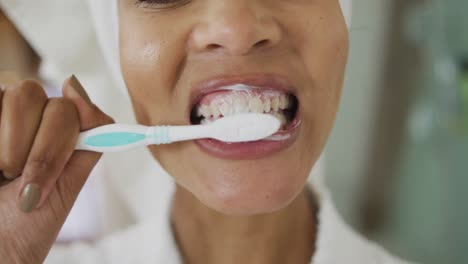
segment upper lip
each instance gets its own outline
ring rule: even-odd
[[[192,86],[190,97],[190,105],[189,112],[201,98],[205,95],[222,87],[237,84],[244,84],[250,86],[254,86],[258,88],[261,88],[273,90],[279,90],[284,92],[289,93],[295,94],[296,89],[290,82],[286,77],[277,74],[263,73],[253,73],[255,74],[239,75],[221,76],[208,79],[199,82]]]

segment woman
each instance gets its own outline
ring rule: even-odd
[[[252,104],[284,120],[283,137],[277,140],[232,145],[210,140],[201,140],[148,148],[151,154],[176,183],[170,199],[146,201],[148,210],[157,211],[153,216],[94,242],[51,247],[81,188],[101,155],[94,153],[73,150],[79,132],[114,122],[112,118],[94,104],[76,76],[66,79],[63,85],[63,98],[47,98],[39,83],[28,81],[3,84],[0,134],[1,168],[4,177],[0,191],[1,238],[0,255],[6,256],[6,263],[41,263],[45,258],[47,263],[219,263],[399,263],[376,246],[359,237],[345,226],[335,212],[326,192],[320,186],[306,184],[309,173],[319,157],[333,124],[340,96],[348,50],[348,33],[338,0],[249,1],[229,0],[120,1],[89,1],[97,27],[98,37],[109,62],[109,70],[125,81],[137,121],[145,125],[168,124],[196,124],[209,121],[234,110],[240,103],[250,106],[239,111],[253,111]],[[21,22],[32,18],[22,13],[36,4],[2,0],[2,5],[31,43],[36,43],[36,50],[52,56],[60,51],[47,49],[47,37],[32,38],[34,23]],[[236,84],[255,92],[253,97],[246,97],[232,90],[214,93],[221,87],[232,89]],[[117,27],[120,34],[117,57],[112,34]],[[125,188],[129,188],[141,175],[127,175]],[[102,14],[118,9],[118,20]],[[155,192],[165,192],[156,184],[146,183]],[[110,170],[124,166],[108,163]],[[59,3],[51,1],[49,8]],[[232,103],[222,105],[228,98]],[[42,2],[35,7],[46,5]]]

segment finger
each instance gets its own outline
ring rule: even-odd
[[[19,77],[16,73],[9,71],[0,71],[0,113],[1,113],[1,109],[3,94],[3,92],[7,85],[14,84],[14,83],[19,81]],[[0,187],[6,184],[7,180],[4,176],[0,166],[0,175],[1,173],[0,180]],[[0,123],[1,121],[1,114],[0,115]]]
[[[54,186],[62,171],[73,152],[79,132],[79,120],[78,113],[75,106],[70,100],[63,98],[54,98],[49,100],[42,116],[42,120],[36,135],[21,178],[24,185],[26,194],[33,193],[20,202],[20,207],[23,211],[28,212],[35,208],[48,194]]]
[[[54,151],[53,153],[61,153],[63,159],[58,158],[56,163],[45,167],[50,167],[52,172],[51,180],[46,179],[46,184],[41,185],[31,180],[34,177],[26,175],[34,175],[34,165],[29,170],[29,162],[27,162],[22,183],[20,185],[19,205],[23,211],[28,212],[35,208],[37,204],[42,205],[46,199],[50,198],[54,203],[61,199],[61,205],[64,207],[65,211],[69,211],[89,174],[101,156],[101,154],[92,152],[78,151],[73,152],[77,140],[78,132],[73,137],[72,143],[67,142],[68,146],[62,149]],[[65,81],[63,89],[64,98],[73,104],[77,110],[78,126],[78,131],[82,131],[114,122],[111,118],[103,113],[100,109],[90,102],[89,98],[81,85],[75,78],[71,77]],[[53,157],[51,150],[48,150],[49,155]],[[56,189],[52,189],[56,180]],[[41,153],[41,148],[38,147],[38,153]],[[68,160],[65,166],[63,160]],[[53,160],[51,157],[45,161]],[[61,167],[63,170],[57,174]],[[50,164],[48,161],[44,164]],[[48,197],[51,192],[51,197]]]
[[[86,181],[90,173],[100,158],[102,154],[100,153],[85,151],[75,151],[64,169],[63,176],[58,180],[57,185],[58,193],[62,198],[66,207],[71,207],[75,200],[79,192]],[[114,123],[114,120],[103,112],[97,106],[92,103],[84,88],[74,75],[65,81],[63,88],[63,96],[74,102],[75,106],[77,107],[80,119],[80,126],[82,132],[96,127]]]
[[[0,188],[5,185],[9,183],[10,181],[4,177],[3,173],[0,171]]]
[[[0,157],[0,167],[3,171],[4,176],[10,180],[14,179],[22,172],[36,133],[40,123],[43,110],[47,102],[47,97],[44,91],[40,85],[33,81],[25,81],[19,84],[8,86],[4,92],[2,100],[2,107],[0,129],[0,150],[2,155]]]

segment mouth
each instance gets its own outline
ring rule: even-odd
[[[296,116],[298,107],[298,101],[296,96],[290,93],[285,93],[281,91],[249,86],[244,84],[236,84],[234,85],[222,87],[215,91],[206,95],[192,108],[190,116],[190,121],[192,125],[205,124],[209,124],[221,118],[244,113],[259,113],[268,114],[273,116],[280,120],[282,126],[280,132],[286,131]]]
[[[196,87],[190,110],[190,121],[192,125],[208,124],[223,117],[246,113],[260,113],[272,115],[281,121],[281,129],[273,135],[265,139],[251,142],[233,143],[227,143],[211,139],[196,140],[197,145],[205,152],[220,158],[235,159],[246,159],[259,158],[283,150],[292,144],[297,137],[301,122],[299,110],[299,100],[295,93],[294,88],[284,79],[275,75],[255,75],[245,78],[237,77],[211,80]]]

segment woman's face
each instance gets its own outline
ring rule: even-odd
[[[333,124],[340,96],[348,50],[348,32],[337,0],[150,0],[144,1],[120,0],[120,48],[122,69],[139,123],[147,125],[185,125],[211,122],[224,116],[247,112],[260,112],[272,114],[283,120],[283,130],[272,139],[248,143],[228,144],[212,140],[202,140],[150,147],[152,154],[173,177],[179,185],[192,193],[205,205],[222,213],[237,215],[248,215],[275,211],[288,205],[304,188],[309,172],[321,153]]]

